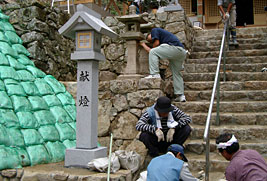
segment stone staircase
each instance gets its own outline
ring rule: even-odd
[[[242,149],[255,149],[267,159],[267,78],[267,72],[261,72],[262,67],[267,67],[267,27],[253,27],[248,28],[238,28],[237,32],[239,47],[231,47],[227,54],[226,65],[226,82],[223,82],[223,68],[221,65],[220,104],[220,126],[214,126],[216,114],[216,100],[213,108],[212,123],[210,131],[211,157],[211,164],[210,168],[212,173],[215,172],[223,173],[228,163],[217,151],[215,144],[215,139],[221,132],[229,132],[235,134],[240,143]],[[187,103],[173,103],[177,106],[190,115],[193,121],[191,125],[193,129],[190,139],[186,143],[186,154],[190,161],[191,171],[196,172],[205,169],[205,145],[203,141],[203,136],[210,100],[217,63],[222,35],[222,30],[197,30],[193,50],[189,58],[185,64],[185,69],[183,73],[185,84],[185,94],[187,99]],[[213,180],[220,179],[216,176]]]

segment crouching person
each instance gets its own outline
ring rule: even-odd
[[[153,157],[159,156],[159,153],[166,153],[168,147],[172,144],[176,144],[183,145],[183,144],[189,136],[191,131],[189,124],[191,122],[191,118],[178,108],[171,104],[171,100],[167,97],[163,96],[158,98],[155,104],[146,110],[139,120],[136,125],[136,129],[141,132],[139,140],[142,141],[148,150],[149,155]]]
[[[165,154],[152,159],[148,166],[147,171],[147,181],[181,181],[179,180],[188,181],[195,181],[199,180],[195,178],[191,173],[188,168],[187,159],[184,154],[184,150],[182,146],[177,144],[173,144],[168,147],[168,152]]]

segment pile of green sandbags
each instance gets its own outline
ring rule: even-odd
[[[22,44],[22,40],[16,33],[13,27],[9,22],[9,17],[3,14],[0,9],[0,170],[11,168],[18,168],[26,166],[54,162],[58,162],[64,160],[65,150],[67,148],[75,147],[76,143],[76,111],[75,102],[72,96],[66,90],[64,86],[51,75],[47,75],[36,67],[32,61],[28,58],[30,54]]]

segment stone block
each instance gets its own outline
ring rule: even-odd
[[[155,89],[162,89],[163,87],[163,83],[162,79],[149,79],[143,78],[139,80],[138,83],[138,90],[142,90]]]
[[[135,128],[136,122],[138,121],[137,117],[132,114],[128,112],[124,112],[120,114],[119,114],[117,120],[112,122],[111,127],[111,131],[112,129],[114,139],[126,139],[126,140],[130,139],[134,139],[136,136],[138,132],[137,131]]]
[[[120,94],[124,94],[129,92],[133,92],[137,90],[137,81],[132,79],[128,79],[124,80],[115,80],[110,82],[110,89],[113,93]]]
[[[11,178],[16,176],[17,172],[15,169],[8,169],[6,170],[2,170],[1,172],[2,176],[6,177]]]
[[[127,99],[129,103],[130,108],[143,108],[148,107],[153,105],[158,97],[163,96],[164,94],[162,90],[140,90],[142,91],[138,91],[130,93],[127,94]]]

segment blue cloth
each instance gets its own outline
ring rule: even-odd
[[[155,39],[159,40],[160,44],[167,44],[175,46],[179,46],[183,48],[185,47],[183,45],[175,35],[161,28],[153,28],[151,32],[152,41],[153,41],[154,43]]]
[[[147,171],[147,181],[179,181],[181,169],[182,169],[184,162],[181,160],[175,157],[171,154],[165,154],[160,156],[159,156],[152,159],[148,166]]]

